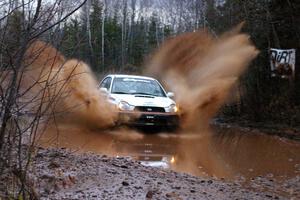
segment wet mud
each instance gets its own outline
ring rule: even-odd
[[[59,127],[52,127],[48,129],[40,140],[40,144],[45,147],[66,148],[75,153],[81,153],[92,152],[101,155],[107,155],[115,157],[126,157],[138,161],[147,166],[157,166],[156,162],[165,164],[157,167],[172,170],[189,174],[199,177],[211,179],[225,180],[232,183],[237,183],[245,188],[249,188],[285,197],[299,197],[299,192],[300,162],[300,143],[289,139],[266,135],[258,132],[229,130],[216,132],[208,134],[161,133],[157,134],[145,134],[137,132],[133,130],[97,131],[89,131],[82,129],[63,125]]]
[[[33,161],[36,167],[31,173],[31,180],[40,196],[40,199],[233,199],[287,199],[288,197],[283,195],[277,194],[271,191],[260,191],[253,188],[244,188],[240,183],[228,182],[224,180],[218,180],[214,178],[205,178],[197,177],[182,173],[150,167],[143,166],[139,163],[128,158],[110,158],[106,156],[101,156],[93,154],[74,154],[62,149],[40,149]]]

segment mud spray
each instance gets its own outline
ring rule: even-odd
[[[97,88],[98,84],[91,70],[88,65],[81,61],[74,59],[67,60],[60,52],[48,44],[41,41],[34,41],[29,47],[25,54],[24,64],[25,72],[22,81],[23,90],[32,98],[26,97],[27,102],[33,102],[32,106],[26,106],[33,112],[39,112],[49,117],[49,119],[61,122],[79,125],[91,128],[105,128],[113,125],[116,119],[117,115],[115,111],[115,107],[108,103],[105,96],[103,96]]]
[[[191,131],[193,132],[208,128],[208,121],[216,112],[223,103],[231,89],[239,77],[245,70],[250,61],[255,58],[258,52],[251,43],[248,35],[239,33],[240,26],[218,38],[214,38],[209,32],[204,30],[196,32],[183,34],[170,39],[164,43],[160,49],[156,52],[146,68],[147,73],[160,79],[170,90],[175,92],[176,96],[176,100],[180,106],[183,117],[182,126],[184,132]],[[49,109],[53,113],[72,113],[71,118],[86,123],[88,127],[94,125],[102,127],[111,126],[116,118],[116,113],[113,106],[107,103],[104,97],[97,88],[98,83],[88,65],[81,61],[74,59],[68,60],[57,50],[48,44],[40,41],[34,41],[29,47],[26,52],[24,62],[25,73],[22,85],[27,86],[25,90],[34,98],[35,105],[45,107],[41,110],[46,113]]]
[[[164,44],[155,54],[147,67],[147,73],[157,77],[171,90],[175,92],[176,96],[176,100],[180,106],[182,113],[184,117],[182,125],[185,131],[190,130],[194,132],[208,127],[208,121],[216,112],[224,102],[231,89],[239,77],[245,70],[250,61],[255,58],[258,53],[256,49],[251,43],[247,34],[238,34],[240,27],[237,27],[236,29],[223,35],[217,39],[212,36],[209,32],[204,30],[191,33],[187,33],[171,39]]]

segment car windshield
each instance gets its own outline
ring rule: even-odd
[[[112,93],[117,94],[132,94],[139,95],[137,94],[144,95],[148,95],[162,97],[166,97],[165,93],[157,81],[153,80],[138,78],[115,78],[113,82],[112,89]]]

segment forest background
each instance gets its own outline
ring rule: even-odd
[[[300,70],[299,65],[300,55],[299,51],[300,43],[300,2],[295,0],[282,1],[278,0],[88,0],[75,12],[67,18],[63,19],[64,13],[70,13],[79,3],[74,0],[66,0],[62,1],[56,0],[55,11],[52,0],[42,6],[44,14],[39,20],[41,30],[45,26],[52,27],[40,33],[38,37],[52,44],[63,52],[69,58],[78,58],[87,62],[98,75],[99,79],[108,73],[125,73],[140,74],[143,70],[144,63],[155,49],[161,45],[166,39],[185,32],[189,32],[204,28],[208,30],[216,37],[243,21],[247,22],[243,30],[251,35],[251,39],[260,51],[258,58],[253,62],[244,76],[240,78],[237,90],[237,101],[225,105],[219,115],[224,119],[243,120],[259,122],[281,123],[296,127],[300,120]],[[1,32],[7,32],[2,39],[0,64],[2,69],[9,65],[6,59],[5,52],[14,50],[20,46],[25,31],[23,27],[24,21],[23,11],[16,9],[9,9],[13,10],[5,19],[0,21]],[[269,48],[296,49],[296,74],[293,80],[284,79],[271,77],[269,54]],[[9,6],[17,9],[21,2],[16,1],[5,1],[6,5],[2,7],[1,12],[8,12],[4,9]],[[46,14],[51,12],[51,18]],[[54,24],[57,20],[61,23]]]

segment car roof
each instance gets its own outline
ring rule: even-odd
[[[151,77],[144,76],[134,75],[119,74],[110,74],[108,75],[107,76],[107,77],[122,78],[138,78],[152,80],[157,80]]]

